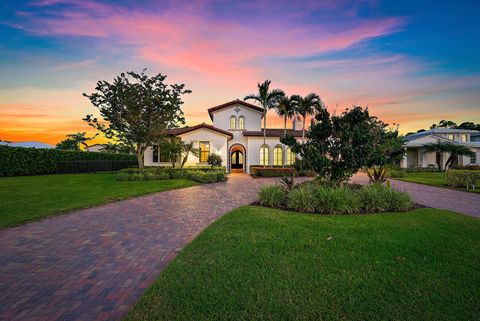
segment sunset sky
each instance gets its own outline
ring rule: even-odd
[[[183,83],[194,92],[185,97],[184,111],[189,125],[210,121],[206,109],[256,91],[256,83],[271,78],[273,88],[281,88],[288,94],[318,93],[330,110],[337,106],[340,111],[354,104],[368,106],[373,114],[390,123],[399,123],[402,133],[422,128],[442,119],[480,122],[480,1],[356,1],[340,0],[318,1],[211,1],[207,0],[175,1],[0,0],[0,139],[16,141],[34,140],[54,144],[63,139],[66,134],[79,131],[93,132],[81,119],[95,110],[81,93],[91,93],[97,80],[110,80],[121,72],[146,68],[151,75],[161,72],[168,75],[167,81]],[[270,112],[269,127],[281,127],[282,122]]]

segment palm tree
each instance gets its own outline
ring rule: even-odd
[[[296,107],[296,112],[301,115],[303,119],[302,126],[302,143],[304,142],[305,134],[305,129],[306,117],[312,115],[319,109],[323,108],[323,105],[319,96],[315,93],[311,93],[304,97],[297,95],[293,95],[291,100],[295,101]]]
[[[455,159],[459,156],[470,156],[474,154],[469,148],[459,145],[448,143],[429,143],[424,146],[427,152],[436,152],[436,162],[439,170],[441,171],[443,170],[441,162],[441,158],[440,156],[442,152],[446,152],[450,154],[445,164],[445,169],[449,169]]]
[[[287,119],[291,119],[295,114],[297,105],[295,100],[293,100],[287,96],[284,96],[279,100],[277,105],[275,107],[276,111],[278,115],[284,118],[284,136],[285,138],[286,134]]]
[[[88,138],[87,136],[86,138],[86,132],[78,132],[74,134],[70,134],[66,135],[67,137],[72,139],[78,146],[78,150],[80,150],[80,145],[83,145],[85,148],[89,146],[88,145],[86,142],[92,140],[97,136],[98,136],[98,133],[92,137]]]
[[[178,138],[175,137],[171,139],[166,139],[162,142],[160,146],[160,150],[167,154],[170,161],[172,165],[172,168],[175,168],[175,166],[179,158],[180,158],[183,147],[183,142]]]
[[[280,89],[269,89],[271,82],[270,80],[265,80],[262,84],[258,83],[257,85],[258,89],[258,93],[248,95],[244,97],[244,101],[249,100],[253,100],[259,103],[263,107],[264,113],[263,117],[264,119],[264,146],[266,142],[266,118],[268,109],[273,108],[277,105],[279,99],[285,96],[285,93]]]
[[[193,141],[188,143],[182,142],[182,152],[184,155],[181,165],[181,168],[183,168],[188,159],[189,154],[191,154],[197,157],[198,157],[200,153],[200,149],[199,148],[195,148],[194,145],[195,141],[194,143]]]

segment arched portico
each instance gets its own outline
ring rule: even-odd
[[[236,143],[231,146],[229,150],[228,159],[228,171],[231,173],[242,173],[246,172],[246,149],[242,144]]]

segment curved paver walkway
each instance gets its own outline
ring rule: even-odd
[[[395,188],[410,193],[415,202],[431,207],[454,211],[473,216],[480,217],[480,194],[473,193],[426,185],[395,180],[391,180],[391,185]],[[368,176],[364,173],[357,173],[352,179],[352,181],[363,184],[368,183]]]
[[[275,181],[275,179],[253,179],[246,175],[234,175],[226,182],[168,191],[89,209],[82,210],[10,229],[0,231],[0,320],[118,320],[123,316],[166,265],[180,250],[212,222],[225,213],[239,206],[253,202],[261,185]]]

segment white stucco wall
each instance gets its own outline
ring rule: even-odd
[[[223,161],[222,166],[227,166],[226,162],[228,149],[227,142],[228,137],[215,131],[206,128],[203,128],[177,136],[182,139],[182,141],[188,142],[195,141],[195,148],[198,148],[199,142],[202,141],[206,141],[210,142],[210,153],[214,153],[218,154],[222,157]],[[153,149],[149,148],[145,151],[144,162],[145,166],[170,166],[170,163],[153,163]],[[199,158],[194,156],[195,155],[190,154],[186,163],[185,166],[202,165],[207,163],[199,163]]]
[[[230,118],[232,115],[237,117],[237,127],[238,125],[238,117],[242,115],[245,117],[245,130],[252,131],[256,131],[261,129],[262,112],[258,111],[252,109],[239,104],[234,104],[234,105],[221,109],[212,113],[213,117],[213,126],[225,130],[230,130]],[[240,109],[238,113],[234,110],[238,107]]]
[[[263,144],[263,137],[247,137],[248,142],[247,145],[247,172],[251,165],[260,165],[260,148]],[[283,153],[284,151],[283,157],[284,163],[286,160],[286,150],[288,146],[281,144],[280,139],[281,138],[267,137],[265,142],[269,147],[269,165],[273,165],[273,150],[275,146],[279,145],[283,147]],[[301,138],[297,138],[298,141],[301,141]]]

